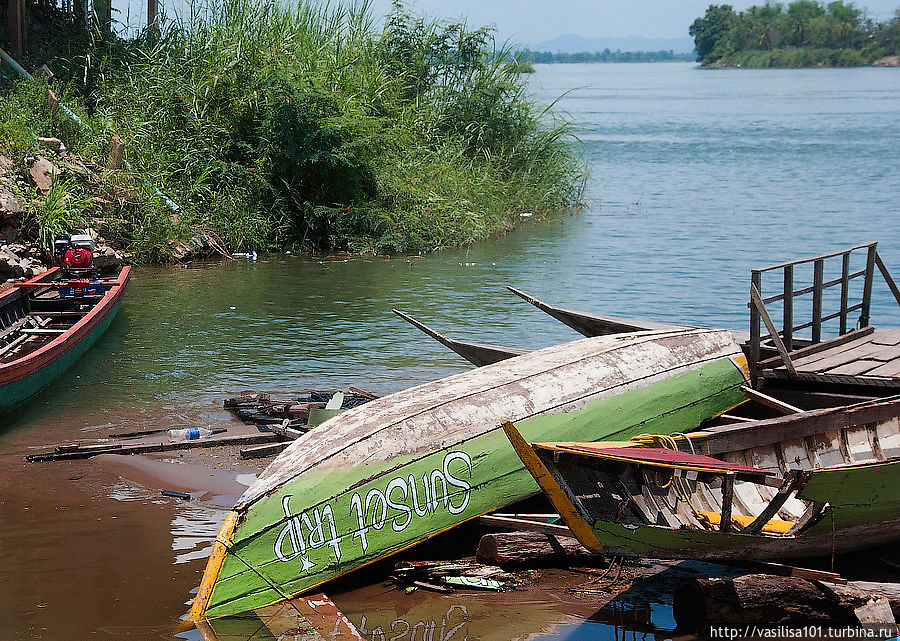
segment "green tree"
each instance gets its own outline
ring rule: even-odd
[[[716,59],[714,51],[719,40],[728,33],[735,22],[737,17],[732,6],[727,4],[721,5],[710,5],[707,9],[704,17],[696,19],[690,27],[689,34],[694,37],[697,59],[702,62],[710,62]]]

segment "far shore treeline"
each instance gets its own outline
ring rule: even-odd
[[[328,4],[305,0],[293,4],[236,0],[214,0],[190,22],[175,17],[128,40],[109,33],[87,33],[50,2],[29,0],[35,27],[29,35],[31,57],[22,62],[32,70],[46,62],[56,78],[36,82],[12,81],[14,74],[0,64],[0,154],[18,165],[12,181],[5,182],[24,206],[20,235],[45,238],[54,229],[89,225],[140,261],[166,260],[196,236],[221,238],[232,251],[298,248],[312,250],[390,253],[421,252],[477,241],[513,228],[517,223],[577,205],[583,192],[584,170],[572,147],[571,125],[529,98],[526,78],[507,63],[511,53],[496,46],[492,31],[414,16],[398,1],[382,28],[368,3]],[[28,159],[47,152],[37,137],[59,137],[68,149],[50,159],[71,168],[58,176],[51,195],[28,184]],[[104,167],[113,134],[123,138],[130,170],[80,171],[79,166]],[[86,123],[79,128],[47,99],[51,89]],[[173,212],[149,185],[158,188],[181,207]]]
[[[563,52],[535,51],[524,49],[518,53],[518,57],[534,63],[589,63],[650,62],[673,61],[689,61],[695,59],[695,55],[691,53],[675,53],[671,50],[649,51],[612,51],[607,48],[602,51],[569,53]]]
[[[697,59],[707,66],[774,67],[851,66],[871,64],[897,54],[897,45],[900,38],[900,8],[892,19],[881,22],[874,21],[852,3],[840,1],[825,3],[808,0],[797,0],[788,4],[770,3],[737,12],[728,4],[710,5],[704,16],[696,19],[690,27],[689,34],[694,37]]]

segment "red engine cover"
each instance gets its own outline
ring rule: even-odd
[[[91,251],[81,247],[67,250],[64,256],[64,261],[66,265],[72,268],[77,268],[82,269],[91,268],[93,256]]]

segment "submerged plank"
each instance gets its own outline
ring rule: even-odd
[[[281,438],[275,433],[258,433],[260,434],[237,435],[215,438],[203,438],[195,440],[170,441],[166,440],[156,442],[131,445],[116,444],[112,445],[82,446],[69,450],[57,452],[26,455],[26,461],[35,462],[89,458],[97,455],[110,453],[119,454],[140,454],[167,451],[237,445],[270,443]]]

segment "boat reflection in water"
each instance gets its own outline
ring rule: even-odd
[[[326,595],[318,594],[286,600],[239,614],[221,618],[196,622],[196,627],[200,631],[203,641],[262,641],[272,639],[301,639],[305,641],[363,641],[362,637],[353,625]]]

